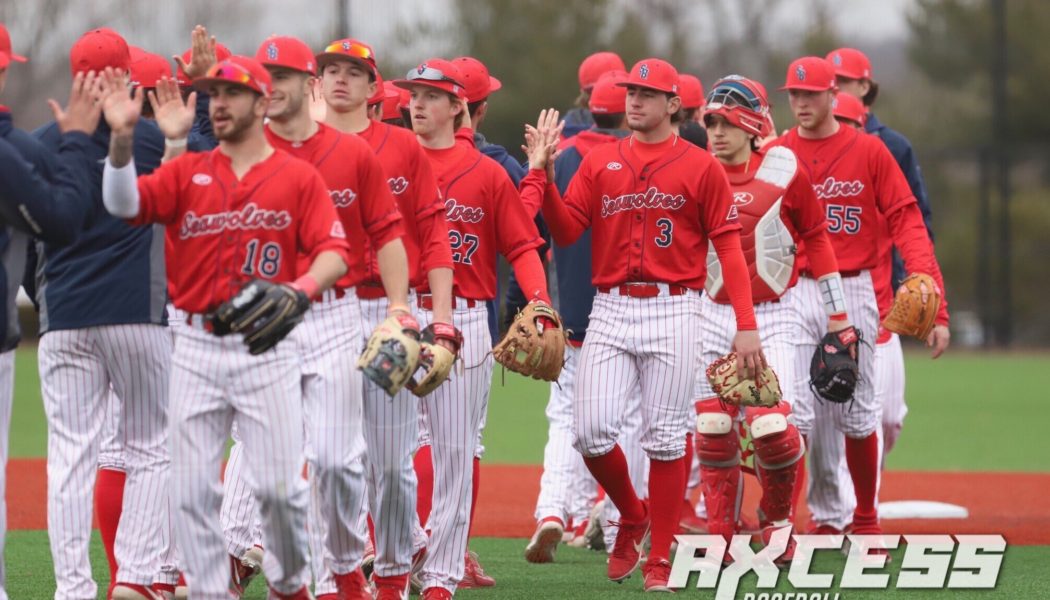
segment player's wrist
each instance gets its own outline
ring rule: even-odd
[[[188,137],[184,135],[180,137],[165,137],[165,149],[182,149],[187,147],[188,143]]]
[[[316,279],[311,274],[307,273],[300,277],[290,285],[295,289],[304,293],[308,298],[313,299],[320,293],[320,286]]]

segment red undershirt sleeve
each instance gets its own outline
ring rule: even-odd
[[[721,264],[725,287],[736,316],[737,326],[737,331],[758,330],[754,312],[748,266],[743,254],[740,237],[739,230],[727,230],[711,239]]]
[[[515,276],[525,298],[530,301],[538,299],[551,304],[547,289],[545,273],[537,251],[526,251],[514,259],[511,263]]]

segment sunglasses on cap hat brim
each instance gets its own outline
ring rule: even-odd
[[[414,68],[407,73],[406,78],[409,82],[447,82],[463,87],[462,83],[453,78],[448,76],[442,71],[436,68],[425,66],[419,68]]]
[[[334,60],[345,59],[365,65],[374,75],[375,71],[375,59],[373,51],[367,46],[363,44],[355,42],[348,43],[341,41],[337,41],[327,46],[322,52],[317,55],[318,62],[322,65],[326,64]]]
[[[206,89],[212,85],[225,83],[240,86],[263,95],[268,95],[265,84],[256,80],[255,76],[246,68],[234,63],[222,62],[211,67],[204,77],[194,80],[193,85],[199,89]]]

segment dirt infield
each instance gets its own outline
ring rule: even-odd
[[[885,520],[884,529],[889,533],[1003,534],[1010,545],[1050,545],[1050,512],[1047,508],[1045,492],[1050,488],[1050,474],[1008,473],[954,473],[893,471],[884,474],[881,500],[931,500],[957,504],[968,509],[970,516],[966,519],[914,520]],[[533,533],[535,523],[532,514],[539,487],[541,466],[484,465],[478,510],[472,536],[527,537]],[[13,529],[46,529],[46,459],[11,459],[7,469],[8,528]],[[752,515],[758,499],[758,487],[753,478],[746,478],[744,508]],[[809,515],[804,513],[800,516],[804,523]]]

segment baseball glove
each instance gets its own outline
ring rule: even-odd
[[[706,370],[706,375],[713,391],[727,404],[738,406],[774,407],[780,400],[782,395],[778,377],[768,365],[763,371],[758,379],[743,378],[737,368],[737,354],[732,352],[715,360]]]
[[[559,378],[564,362],[564,350],[566,342],[566,335],[559,315],[552,307],[541,301],[533,301],[519,312],[504,338],[493,350],[495,360],[509,370],[537,379],[552,382]]]
[[[367,378],[393,397],[407,383],[418,366],[420,355],[420,335],[418,323],[412,315],[400,312],[388,317],[373,332],[357,364]]]
[[[289,285],[258,279],[252,279],[241,287],[231,299],[221,305],[209,317],[214,335],[223,336],[232,333],[242,333],[250,354],[259,355],[272,348],[289,334],[295,326],[303,320],[303,316],[310,306],[310,301],[304,292]]]
[[[851,401],[859,376],[858,358],[860,337],[860,332],[851,326],[838,332],[829,332],[822,338],[812,358],[810,368],[810,384],[813,390],[824,399],[838,403]]]
[[[901,282],[889,313],[882,323],[883,327],[898,334],[912,336],[925,341],[933,328],[942,300],[941,291],[933,278],[926,274],[916,273],[908,276]]]
[[[424,376],[417,382],[414,377],[407,382],[407,387],[418,397],[424,397],[436,389],[447,379],[456,360],[463,341],[462,333],[452,325],[443,323],[431,323],[422,332],[419,366],[425,369]],[[455,348],[454,352],[439,344],[438,340],[445,340],[451,343]]]

